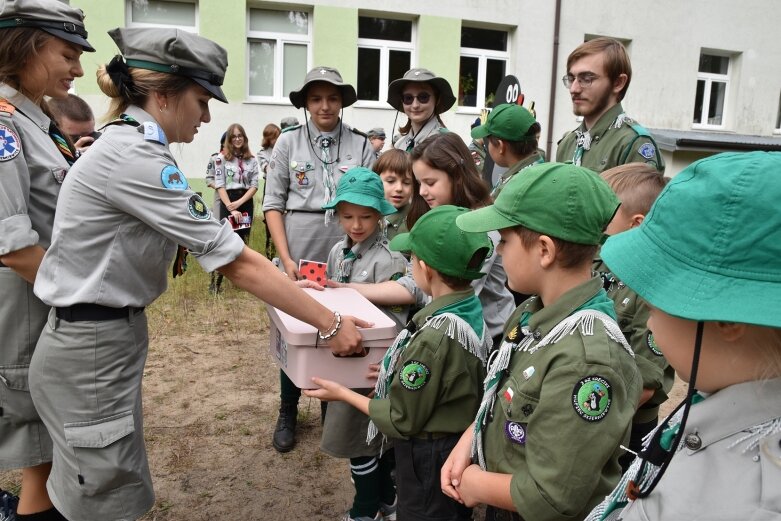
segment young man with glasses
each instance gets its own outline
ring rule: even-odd
[[[584,117],[580,126],[559,141],[556,156],[556,162],[569,162],[600,172],[618,165],[635,162],[650,163],[662,173],[665,167],[660,151],[647,129],[625,114],[621,104],[631,80],[631,64],[625,48],[619,41],[610,38],[600,37],[581,44],[569,56],[567,62],[567,73],[562,79],[564,84],[569,90],[573,105],[574,115]]]

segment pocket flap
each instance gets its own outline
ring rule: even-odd
[[[28,374],[29,370],[29,365],[21,365],[23,366],[5,367],[0,368],[0,380],[7,388],[18,391],[29,392]]]
[[[126,411],[109,417],[93,421],[68,423],[64,424],[64,433],[67,444],[72,447],[91,448],[103,448],[134,432],[133,411]]]

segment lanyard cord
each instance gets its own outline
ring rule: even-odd
[[[340,160],[340,152],[342,137],[342,133],[343,109],[340,111],[337,155],[336,159],[326,162],[328,161],[323,160],[322,153],[318,153],[315,149],[308,124],[307,114],[307,110],[304,106],[305,124],[309,144],[312,151],[317,157],[319,157],[324,166],[328,166],[332,165]],[[328,140],[332,138],[324,138]]]

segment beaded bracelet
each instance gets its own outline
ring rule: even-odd
[[[331,329],[325,334],[318,331],[318,336],[320,340],[326,341],[336,336],[341,326],[341,316],[338,312],[334,312],[334,320],[335,324],[332,329]]]

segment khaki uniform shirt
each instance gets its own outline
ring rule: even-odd
[[[520,171],[533,165],[543,163],[544,159],[537,153],[535,153],[514,165],[503,174],[491,192],[491,197],[494,201],[506,184]]]
[[[618,458],[623,451],[618,446],[628,439],[632,419],[641,389],[641,380],[633,358],[622,346],[608,337],[601,321],[594,320],[594,335],[583,335],[579,328],[556,342],[531,353],[524,351],[513,351],[506,378],[500,381],[490,423],[485,427],[484,442],[487,471],[512,474],[511,493],[513,504],[523,519],[539,521],[581,519],[614,488],[620,477]],[[528,327],[536,342],[546,336],[555,326],[602,292],[601,279],[596,277],[561,296],[553,305],[543,307],[539,297],[533,297],[521,304],[507,323],[506,336],[512,336],[524,312],[531,312]],[[590,407],[601,414],[587,417],[586,410]],[[607,395],[596,396],[596,392],[606,387]]]
[[[270,162],[273,149],[272,146],[268,148],[262,148],[257,152],[256,157],[258,164],[261,178],[265,180],[268,172],[268,167]]]
[[[61,191],[54,223],[53,240],[41,264],[35,284],[35,294],[48,305],[62,307],[80,303],[90,303],[113,307],[146,307],[166,289],[168,270],[178,244],[186,247],[205,269],[210,272],[235,260],[245,246],[226,220],[222,224],[215,219],[201,197],[190,190],[185,176],[177,167],[164,135],[152,116],[136,106],[130,106],[125,113],[142,125],[116,124],[108,126],[103,134],[71,169]]]
[[[214,160],[214,183],[216,188],[224,188],[227,190],[258,188],[259,176],[259,170],[257,161],[254,157],[245,160],[235,157],[231,160],[227,160],[222,152]]]
[[[750,432],[774,419],[781,423],[781,377],[770,380],[748,382],[734,385],[718,391],[693,406],[690,411],[682,444],[659,483],[647,498],[635,501],[625,508],[620,518],[626,521],[669,520],[739,520],[768,521],[781,519],[781,433],[776,426],[775,433],[761,438],[755,446],[751,446]]]
[[[407,204],[395,213],[387,216],[385,216],[386,230],[386,235],[389,241],[391,240],[400,233],[407,233],[408,231],[406,224],[406,219],[412,205]]]
[[[575,131],[571,132],[559,141],[556,153],[556,161],[579,164],[598,173],[618,165],[635,162],[649,163],[663,173],[665,166],[658,148],[650,135],[640,135],[634,125],[643,132],[648,132],[630,118],[626,117],[620,102],[606,112],[589,130],[583,122]],[[584,151],[579,163],[575,160],[579,140],[587,142],[590,135],[590,147]]]
[[[657,346],[647,326],[649,311],[648,303],[612,274],[600,258],[594,260],[593,271],[601,276],[608,296],[614,303],[618,324],[635,354],[635,360],[642,377],[644,389],[654,389],[654,394],[635,414],[634,423],[648,423],[657,418],[659,413],[659,406],[667,400],[668,394],[674,383],[675,372]]]
[[[406,134],[401,136],[394,144],[394,148],[410,152],[412,149],[427,138],[438,133],[447,132],[447,129],[440,124],[436,116],[433,116],[420,130],[417,134],[413,134],[412,129]]]
[[[369,415],[382,433],[389,437],[398,438],[418,437],[425,434],[460,434],[472,423],[479,407],[485,368],[478,357],[468,352],[459,342],[448,337],[445,332],[447,325],[443,325],[441,330],[428,327],[417,332],[402,353],[397,363],[397,368],[386,399],[372,399],[369,405]],[[434,300],[412,318],[419,329],[435,311],[464,299],[473,294],[471,289],[446,295]],[[422,386],[411,386],[403,381],[405,375],[404,368],[410,364],[415,364],[424,371],[428,371]]]

